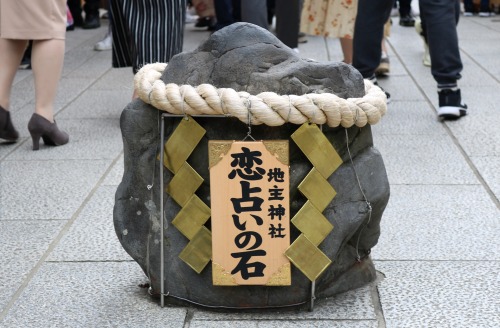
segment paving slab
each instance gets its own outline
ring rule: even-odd
[[[116,191],[116,186],[104,186],[97,189],[67,232],[55,248],[47,260],[55,262],[60,261],[128,261],[133,260],[124,250],[119,241],[114,229],[113,218],[114,194]]]
[[[485,181],[488,186],[494,194],[497,200],[500,200],[500,156],[487,156],[483,157],[470,157],[475,166],[479,171],[481,176]]]
[[[427,101],[395,101],[391,102],[385,115],[380,122],[372,127],[372,131],[374,136],[374,143],[377,147],[377,135],[391,135],[395,138],[403,138],[407,135],[418,135],[433,136],[437,138],[447,135],[446,131],[443,127],[442,123],[435,119],[435,113],[429,109]]]
[[[0,190],[0,220],[69,220],[78,209],[110,165],[111,160],[64,161],[30,160],[22,161],[4,161],[0,163],[0,181],[2,182]]]
[[[122,111],[130,101],[131,95],[129,90],[99,90],[93,89],[85,92],[85,94],[79,95],[73,102],[69,103],[65,109],[58,114],[58,120],[65,119],[80,119],[97,118],[104,119],[106,118],[113,119],[118,122]]]
[[[42,221],[27,220],[23,221],[13,220],[0,221],[0,314],[26,278],[29,273],[49,247],[50,244],[59,233],[66,222],[50,220]]]
[[[314,307],[314,311],[300,310],[265,311],[258,313],[250,313],[246,312],[234,313],[222,313],[200,310],[196,311],[193,316],[193,320],[197,321],[204,320],[211,321],[223,319],[224,320],[241,320],[245,321],[258,320],[285,320],[289,321],[300,320],[345,320],[349,319],[354,320],[375,320],[376,316],[371,294],[372,293],[371,286],[366,286],[361,288],[337,295],[328,299],[316,300]]]
[[[439,261],[431,262],[409,261],[400,262],[392,261],[376,261],[376,266],[386,277],[378,286],[387,327],[425,328],[438,328],[447,327],[460,328],[479,327],[483,328],[500,327],[500,317],[497,312],[500,307],[500,299],[497,294],[500,289],[499,271],[500,273],[500,261]]]
[[[93,119],[57,119],[58,125],[70,135],[70,142],[62,147],[45,146],[40,140],[40,151],[32,151],[32,144],[31,139],[20,146],[18,150],[9,156],[8,160],[21,160],[25,161],[40,160],[88,160],[92,159],[99,160],[104,159],[113,160],[122,151],[123,145],[118,118],[103,119],[95,118]]]
[[[460,152],[450,138],[446,136],[426,135],[407,135],[399,137],[392,135],[378,135],[376,141],[375,147],[379,150],[383,157],[387,172],[389,181],[391,185],[400,184],[452,184],[456,185],[465,184],[479,184],[477,179],[470,168],[464,160]]]
[[[377,321],[361,320],[360,321],[354,320],[350,321],[346,320],[341,320],[337,321],[331,320],[300,320],[290,321],[286,320],[280,321],[269,320],[263,321],[239,321],[241,320],[227,321],[222,320],[220,321],[191,321],[189,327],[190,328],[228,328],[245,326],[243,327],[248,328],[308,328],[312,327],[319,328],[374,328],[378,327]]]
[[[477,260],[490,261],[500,261],[500,241],[498,237],[500,232],[500,211],[493,202],[482,186],[478,185],[451,186],[447,185],[391,185],[391,197],[381,222],[381,235],[378,243],[372,251],[372,257],[376,260],[444,260],[467,261]]]
[[[183,308],[161,308],[148,294],[146,288],[140,288],[138,284],[144,284],[146,280],[139,266],[134,262],[103,262],[98,263],[47,263],[42,266],[37,274],[26,287],[24,291],[15,304],[0,323],[0,326],[7,328],[28,327],[162,327],[183,327],[187,310]]]

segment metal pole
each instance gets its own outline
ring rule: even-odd
[[[310,306],[309,311],[312,312],[314,307],[315,293],[315,281],[312,281],[311,284],[311,293]]]
[[[161,249],[160,251],[161,263],[160,267],[161,273],[160,272],[161,280],[161,284],[160,288],[161,292],[161,307],[164,308],[164,195],[163,197],[164,189],[164,179],[163,170],[164,156],[164,117],[162,114],[161,118],[160,133],[160,194],[160,222],[161,236],[160,245]]]

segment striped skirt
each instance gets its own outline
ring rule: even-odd
[[[186,0],[110,0],[111,17],[113,44],[112,63],[113,67],[132,67],[134,74],[145,64],[159,62],[167,63],[175,55],[182,51],[186,5]]]

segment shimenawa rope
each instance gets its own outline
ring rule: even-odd
[[[144,65],[135,76],[134,83],[140,99],[158,109],[172,114],[189,115],[220,115],[233,116],[247,124],[265,124],[269,126],[280,126],[287,122],[298,124],[309,122],[319,124],[326,124],[331,127],[341,126],[348,128],[354,125],[361,127],[378,123],[387,110],[387,99],[385,94],[380,88],[369,81],[365,79],[365,95],[361,98],[352,98],[344,99],[330,93],[313,93],[301,95],[279,95],[273,92],[264,92],[254,95],[242,91],[238,92],[230,88],[217,88],[209,84],[202,84],[196,87],[188,85],[166,84],[160,78],[167,65],[162,63]]]

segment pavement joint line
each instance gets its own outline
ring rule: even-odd
[[[59,263],[133,263],[137,262],[133,259],[128,259],[130,260],[47,260],[46,263],[56,264]]]
[[[194,317],[196,310],[188,308],[186,312],[183,328],[189,328],[192,321]]]
[[[63,228],[59,231],[58,235],[54,238],[45,252],[26,276],[17,290],[6,305],[0,314],[0,322],[3,321],[10,310],[12,308],[23,293],[28,285],[38,272],[43,264],[46,263],[46,260],[58,244],[63,237],[65,235],[94,195],[116,163],[121,157],[123,153],[123,149],[115,158],[98,181],[69,220],[64,224]]]
[[[482,176],[477,168],[474,164],[470,157],[465,151],[460,142],[446,122],[442,122],[442,126],[448,135],[451,139],[453,143],[459,151],[467,164],[480,183],[486,191],[497,208],[500,209],[500,201],[495,195],[491,188],[486,181]],[[436,108],[430,99],[418,83],[415,77],[409,70],[406,64],[402,60],[399,54],[388,39],[388,42],[393,52],[397,57],[403,67],[417,88],[421,93],[433,111],[437,114]],[[480,66],[483,71],[484,71],[484,67]],[[462,52],[462,49],[459,50]]]
[[[485,72],[486,72],[486,75],[490,76],[493,80],[500,84],[500,79],[498,78],[487,69],[479,62],[465,50],[461,48],[460,47],[460,51],[464,53],[468,58],[478,66]]]
[[[437,259],[379,259],[373,258],[372,257],[373,261],[380,262],[467,262],[471,263],[476,262],[480,262],[482,263],[486,261],[489,262],[500,262],[500,259],[496,260],[490,259],[492,258],[482,259],[458,259],[454,260],[450,259],[443,260]]]
[[[378,328],[386,328],[386,321],[384,316],[382,303],[380,298],[380,294],[378,289],[378,285],[381,281],[385,279],[385,273],[378,271],[376,271],[376,280],[371,283],[370,290],[372,301],[376,318],[377,318]]]

